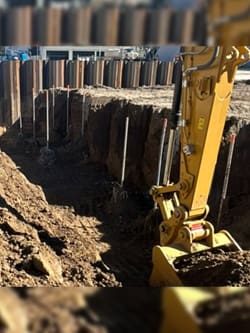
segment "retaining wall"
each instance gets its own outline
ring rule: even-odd
[[[42,89],[57,88],[62,88],[69,85],[70,89],[82,88],[86,85],[100,86],[104,85],[116,88],[136,88],[141,86],[160,85],[168,85],[172,84],[173,76],[173,62],[168,62],[164,63],[156,61],[151,61],[147,62],[143,61],[105,60],[87,61],[75,61],[53,60],[46,62],[39,60],[31,60],[22,63],[18,61],[5,61],[0,64],[0,126],[12,126],[20,117],[20,113],[22,113],[24,131],[29,130],[32,126],[31,122],[33,105],[33,97],[37,95]]]

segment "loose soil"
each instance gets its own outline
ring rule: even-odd
[[[246,333],[249,331],[250,319],[250,293],[249,289],[242,292],[235,293],[229,294],[222,296],[217,297],[210,301],[199,304],[196,309],[196,315],[198,319],[201,323],[202,332],[207,333],[216,333],[227,332],[232,333],[236,331],[236,330],[242,333]]]
[[[194,254],[176,260],[175,266],[178,271],[178,275],[186,286],[223,286],[227,285],[232,286],[250,286],[250,251],[236,252],[227,252],[219,248],[218,250],[206,251]]]
[[[9,288],[2,288],[0,291],[1,300],[0,309],[0,329],[1,333],[68,333],[111,333],[144,332],[149,333],[154,332],[158,332],[161,324],[161,309],[160,290],[156,289],[152,290],[145,288],[26,288],[19,288],[12,290]],[[16,331],[10,329],[12,323]]]
[[[98,286],[147,285],[151,267],[151,248],[150,241],[143,238],[142,225],[133,226],[132,221],[123,218],[117,214],[105,214],[107,200],[111,203],[112,193],[112,184],[109,177],[103,168],[95,165],[82,164],[78,162],[66,164],[61,161],[48,168],[40,165],[37,158],[33,158],[12,154],[17,164],[1,151],[0,166],[0,216],[0,243],[1,269],[0,282],[1,286],[76,286],[80,285],[89,286]],[[104,212],[98,220],[99,211]],[[32,183],[23,175],[25,174],[31,179]],[[43,188],[36,185],[37,181]],[[49,205],[46,196],[51,203]]]
[[[163,319],[168,314],[162,312],[161,307],[162,289],[134,288],[79,288],[0,288],[1,301],[0,306],[0,328],[2,333],[97,333],[158,332]],[[246,290],[231,293],[230,289],[219,296],[217,291],[210,289],[214,296],[211,300],[198,303],[192,311],[192,315],[203,333],[217,333],[226,332],[233,333],[236,329],[242,333],[247,333],[249,329],[250,317],[249,313],[250,307],[250,291],[248,287]],[[185,304],[188,308],[191,304]]]
[[[139,216],[136,209],[141,212],[148,209],[147,202],[137,198],[133,195],[132,199],[125,200],[120,204],[112,205],[112,181],[103,167],[87,163],[71,162],[66,163],[58,157],[57,163],[50,167],[45,167],[39,164],[37,157],[24,156],[12,150],[12,158],[17,162],[15,163],[2,151],[0,161],[0,200],[1,268],[1,286],[81,286],[147,286],[151,268],[151,250],[154,239],[150,239],[148,230],[144,231],[146,216]],[[184,259],[175,266],[180,270],[179,274],[185,285],[207,286],[234,285],[250,285],[250,252],[237,253],[232,252],[228,253],[221,251],[217,253],[207,252]],[[58,207],[58,203],[66,205]],[[42,187],[35,185],[38,182]],[[25,173],[32,183],[24,175]]]

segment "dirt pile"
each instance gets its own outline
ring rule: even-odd
[[[232,333],[237,330],[243,333],[247,333],[249,329],[250,319],[250,294],[249,289],[241,292],[229,294],[227,295],[219,296],[210,301],[205,302],[198,305],[196,309],[196,315],[198,320],[202,322],[201,326],[202,332],[207,333],[214,333],[227,332]]]
[[[194,254],[188,257],[184,257],[176,260],[175,265],[178,271],[178,275],[186,286],[250,286],[250,251],[236,252],[226,252],[220,249],[212,251],[206,251]]]
[[[39,164],[39,154],[28,155],[18,149],[9,152],[13,159],[12,161],[5,153],[1,153],[0,193],[1,201],[0,238],[1,270],[0,285],[5,286],[60,286],[82,285],[87,286],[147,286],[151,268],[151,251],[153,243],[145,231],[144,223],[148,208],[141,196],[129,195],[129,199],[123,202],[114,204],[112,197],[112,181],[103,167],[83,162],[68,161],[64,157],[57,154],[57,162],[49,168]],[[6,140],[0,144],[6,148]]]
[[[51,333],[55,332],[60,333],[92,333],[141,332],[151,333],[159,330],[161,319],[161,307],[160,290],[147,290],[143,288],[113,289],[77,288],[37,288],[19,289],[14,291],[10,289],[3,288],[0,292],[1,299],[0,310],[1,333],[15,333],[10,329],[19,323],[18,332],[21,333]]]
[[[0,164],[0,212],[1,266],[0,285],[5,286],[21,286],[50,285],[54,286],[63,285],[107,286],[119,286],[120,284],[115,278],[113,274],[108,271],[102,261],[101,254],[109,248],[108,244],[99,241],[102,237],[96,226],[100,223],[97,219],[77,216],[71,208],[49,205],[41,188],[30,183],[24,175],[20,172],[18,167],[5,153],[1,153]],[[96,234],[93,234],[93,228]]]

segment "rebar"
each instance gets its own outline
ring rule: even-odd
[[[68,135],[69,133],[69,96],[70,88],[68,84],[67,89],[67,108],[66,113],[67,111],[66,118],[66,129]]]
[[[84,137],[85,123],[85,105],[86,99],[84,94],[82,97],[82,120],[81,129],[81,133],[82,137]]]
[[[49,94],[47,89],[46,92],[46,146],[48,150],[49,148],[49,142],[50,138],[49,131]]]
[[[219,209],[217,223],[217,227],[219,227],[221,223],[221,218],[223,209],[223,205],[226,198],[227,194],[228,187],[230,174],[233,156],[234,148],[235,147],[236,135],[235,133],[232,133],[230,138],[230,142],[228,155],[226,169],[225,174],[222,191],[222,195],[221,196]]]
[[[52,91],[52,127],[54,130],[55,126],[55,87],[53,84]]]
[[[33,139],[35,142],[36,138],[36,116],[35,101],[35,90],[36,89],[32,88],[32,111],[33,115],[32,119],[33,125]]]
[[[123,187],[125,178],[126,160],[127,156],[127,148],[128,134],[129,122],[129,118],[128,116],[126,117],[125,128],[124,145],[123,154],[122,169],[121,182],[120,184],[121,188]]]
[[[175,139],[176,135],[176,131],[175,129],[171,129],[170,131],[168,143],[167,155],[165,167],[163,183],[164,185],[168,185],[170,181],[170,178],[172,166],[174,153]]]
[[[162,131],[160,145],[158,161],[158,165],[157,176],[156,185],[158,186],[160,185],[160,181],[162,166],[163,152],[165,139],[167,126],[167,118],[164,118],[163,121]]]

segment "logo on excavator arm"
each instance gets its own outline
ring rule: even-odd
[[[200,117],[198,123],[198,128],[199,130],[203,130],[204,129],[205,119],[204,117]]]

